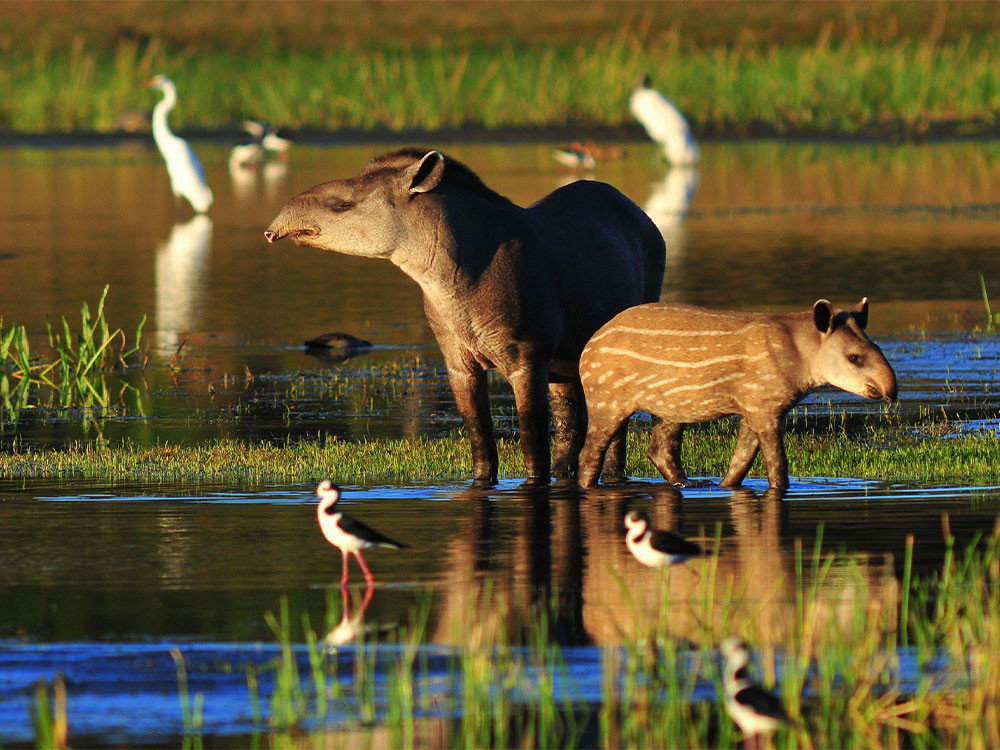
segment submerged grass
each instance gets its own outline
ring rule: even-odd
[[[471,459],[467,442],[461,433],[440,438],[339,440],[335,438],[279,444],[219,440],[201,445],[139,445],[129,442],[115,447],[101,442],[78,443],[64,449],[14,447],[0,454],[0,477],[76,477],[116,481],[279,482],[312,481],[326,476],[343,483],[368,483],[382,481],[431,481],[471,478]],[[940,429],[876,424],[853,434],[834,426],[827,431],[791,432],[785,436],[791,476],[847,477],[878,480],[993,482],[1000,478],[1000,443],[993,433],[941,434]],[[735,432],[731,423],[717,423],[686,432],[684,447],[685,468],[691,476],[721,476],[728,466]],[[645,456],[649,443],[649,431],[630,431],[627,465],[630,477],[658,477],[658,473]],[[518,441],[503,438],[499,442],[502,478],[525,476]]]

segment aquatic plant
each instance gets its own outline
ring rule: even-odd
[[[203,693],[197,693],[192,697],[189,692],[187,669],[183,655],[179,648],[174,647],[170,649],[170,655],[175,664],[184,738],[182,746],[185,750],[199,750],[203,747],[202,730],[202,721],[204,697]]]
[[[302,618],[311,676],[298,672],[286,601],[272,626],[281,646],[271,702],[281,709],[268,730],[336,738],[340,732],[382,726],[407,746],[419,745],[423,728],[436,726],[435,737],[451,736],[451,744],[466,746],[570,747],[585,746],[733,747],[740,735],[724,710],[717,645],[725,634],[736,633],[755,645],[756,669],[764,683],[778,692],[795,723],[777,732],[776,747],[891,746],[994,746],[998,740],[997,710],[1000,705],[1000,661],[991,645],[1000,634],[1000,524],[988,538],[974,540],[961,555],[955,554],[945,519],[946,553],[938,572],[919,578],[903,577],[903,591],[887,597],[887,589],[872,590],[860,556],[821,552],[821,529],[810,555],[797,543],[791,593],[794,618],[775,633],[761,627],[769,616],[745,617],[747,611],[787,607],[781,595],[756,603],[718,577],[717,550],[705,563],[695,590],[679,598],[663,571],[653,618],[625,617],[635,627],[621,632],[621,644],[603,646],[599,701],[575,691],[553,623],[558,616],[559,598],[540,597],[533,605],[517,607],[487,579],[474,588],[446,663],[447,677],[436,676],[433,683],[451,698],[431,700],[426,661],[426,606],[410,616],[410,628],[376,641],[367,635],[330,658]],[[690,613],[701,625],[693,642],[671,636],[671,624],[681,612]],[[634,599],[626,607],[645,608],[650,603]],[[342,703],[319,701],[325,692]],[[633,595],[622,582],[626,602]]]
[[[65,679],[61,674],[57,674],[51,683],[52,696],[50,701],[49,683],[43,679],[36,684],[34,708],[32,717],[37,747],[49,750],[61,750],[69,747],[67,738],[68,734],[67,701]]]
[[[284,444],[220,439],[197,445],[168,444],[140,445],[130,440],[114,445],[99,441],[76,442],[64,448],[26,447],[18,444],[0,453],[0,475],[11,477],[84,477],[109,480],[184,481],[242,483],[313,481],[326,476],[339,483],[420,482],[471,478],[471,464],[467,444],[459,433],[439,438],[339,440],[333,437],[289,441]],[[851,433],[840,425],[786,433],[786,445],[791,475],[887,480],[990,482],[1000,477],[1000,444],[992,433],[962,430],[955,422],[920,424],[872,424]],[[732,425],[724,423],[690,431],[684,445],[686,463],[692,476],[720,477],[729,462],[735,431]],[[649,444],[649,431],[633,431],[628,438],[627,471],[633,477],[660,477],[646,456]],[[506,438],[498,442],[504,478],[525,476],[517,440]]]
[[[33,353],[25,325],[14,325],[6,330],[0,317],[0,416],[5,410],[9,419],[16,421],[22,409],[27,408],[32,389],[46,389],[55,395],[55,401],[49,405],[65,408],[79,406],[95,406],[106,407],[111,403],[112,391],[102,374],[116,368],[122,371],[129,369],[126,359],[139,353],[142,333],[146,319],[143,315],[135,331],[134,342],[130,345],[122,328],[111,329],[105,317],[105,304],[109,286],[105,285],[98,301],[96,311],[92,313],[86,301],[81,304],[79,331],[74,332],[63,315],[56,330],[46,317],[48,344],[55,357],[43,357]],[[127,390],[136,388],[122,382],[119,397]]]
[[[984,303],[987,328],[991,330],[995,326],[1000,324],[1000,311],[993,312],[988,294],[984,276],[980,273],[980,283],[982,298]]]

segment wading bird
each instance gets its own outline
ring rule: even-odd
[[[177,89],[172,80],[164,75],[158,75],[146,83],[147,87],[154,88],[162,92],[163,97],[154,108],[152,120],[152,129],[155,142],[166,163],[172,191],[176,199],[185,198],[197,213],[206,213],[213,202],[213,195],[205,180],[204,170],[198,158],[187,142],[172,132],[167,121],[168,115],[177,102]]]
[[[745,743],[749,748],[751,737],[755,748],[761,735],[768,735],[774,732],[781,724],[788,723],[789,719],[779,699],[750,678],[749,671],[750,653],[746,643],[734,636],[725,640],[720,649],[726,660],[723,679],[727,712],[745,735]]]
[[[252,120],[247,120],[242,123],[244,129],[250,136],[251,140],[237,145],[232,149],[229,162],[231,167],[246,167],[255,165],[264,160],[268,153],[278,154],[281,159],[285,159],[292,142],[279,136],[269,124]]]
[[[683,537],[668,531],[651,529],[649,518],[643,513],[633,510],[626,515],[624,521],[627,530],[626,545],[631,553],[640,563],[649,567],[667,567],[701,554],[701,547]]]
[[[643,76],[631,94],[629,101],[630,111],[644,127],[651,139],[662,145],[666,156],[672,165],[690,165],[696,163],[699,157],[699,149],[686,120],[678,108],[662,94],[651,87],[649,76]]]
[[[317,516],[320,528],[324,536],[329,543],[340,549],[342,557],[342,574],[340,582],[342,587],[347,585],[349,574],[349,553],[355,556],[369,586],[374,585],[374,579],[361,553],[363,550],[381,547],[396,549],[404,548],[408,546],[385,537],[362,523],[351,518],[336,510],[336,505],[341,497],[341,490],[327,478],[317,485],[316,495],[320,497],[320,502],[317,508]]]

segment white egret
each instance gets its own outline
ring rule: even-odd
[[[673,165],[690,165],[696,163],[699,157],[699,149],[686,120],[678,108],[668,99],[650,86],[649,76],[644,76],[633,91],[629,100],[630,111],[645,128],[651,139],[659,143],[663,146],[667,158]]]
[[[173,133],[170,129],[167,118],[177,101],[177,90],[172,80],[164,75],[158,75],[146,83],[148,87],[157,89],[163,93],[163,97],[154,108],[152,120],[152,128],[155,141],[166,163],[172,191],[176,199],[185,198],[197,213],[206,213],[212,204],[213,195],[205,180],[204,170],[197,156],[186,141]]]

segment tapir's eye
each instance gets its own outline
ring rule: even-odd
[[[355,203],[351,201],[341,200],[334,200],[327,204],[328,209],[334,212],[344,212],[352,209],[355,205]]]
[[[848,357],[849,362],[857,366],[860,366],[862,362],[862,357],[857,354],[849,354]]]

